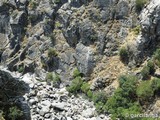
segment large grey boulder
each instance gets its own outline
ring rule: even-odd
[[[76,57],[77,66],[81,73],[82,73],[86,76],[89,76],[90,73],[92,73],[92,71],[95,65],[94,55],[93,54],[93,50],[89,47],[84,46],[82,43],[78,43],[80,44],[77,44],[76,48],[76,52],[75,59]]]

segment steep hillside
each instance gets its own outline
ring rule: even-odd
[[[0,0],[0,70],[7,72],[7,76],[13,75],[20,81],[25,81],[29,90],[22,95],[13,95],[12,97],[16,99],[22,98],[19,101],[28,103],[30,110],[26,115],[22,115],[17,119],[33,119],[37,120],[42,119],[47,120],[51,119],[56,120],[103,120],[119,118],[123,120],[128,120],[125,115],[134,115],[142,113],[153,114],[160,114],[158,105],[159,103],[159,93],[160,87],[159,83],[160,55],[159,45],[160,27],[160,2],[157,0]],[[7,98],[0,95],[0,108],[4,113],[2,116],[6,119],[12,119],[13,115],[7,116],[8,113],[14,111],[16,104],[16,113],[20,108],[23,112],[25,111],[21,105],[17,104],[17,100],[13,105],[10,101],[11,96]],[[4,81],[4,76],[0,74],[0,93],[10,88],[2,89],[1,87]],[[4,98],[7,99],[7,104],[9,107],[5,109]],[[6,86],[11,86],[6,83]],[[79,97],[76,98],[77,93]],[[137,120],[142,119],[138,117]]]

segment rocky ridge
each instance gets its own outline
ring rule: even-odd
[[[103,88],[111,95],[118,86],[117,79],[120,73],[124,72],[127,74],[134,71],[131,69],[139,66],[150,57],[159,43],[159,8],[160,4],[159,1],[151,0],[140,13],[136,13],[135,0],[78,0],[74,1],[60,0],[62,1],[52,0],[49,1],[41,0],[30,1],[26,0],[20,0],[16,1],[9,0],[0,2],[0,43],[0,60],[2,66],[13,72],[18,71],[23,74],[20,76],[26,83],[28,80],[31,91],[24,96],[28,103],[31,109],[31,115],[32,119],[78,119],[105,119],[103,120],[110,119],[104,115],[97,117],[93,103],[83,99],[83,98],[70,97],[64,87],[71,82],[73,69],[77,67],[83,75],[85,81],[90,80],[92,90]],[[60,75],[62,82],[60,89],[36,80],[44,81],[46,74],[53,71]],[[128,67],[121,63],[118,56],[119,49],[120,47],[126,45],[129,53]],[[136,35],[132,33],[132,29],[138,26],[142,30]],[[34,75],[32,78],[28,73]],[[133,39],[129,36],[133,34]],[[87,109],[83,111],[86,105]],[[86,116],[85,112],[90,114]],[[91,113],[87,111],[93,111]]]

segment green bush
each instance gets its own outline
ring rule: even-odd
[[[146,101],[154,95],[154,89],[152,87],[152,81],[148,81],[150,80],[146,81],[142,81],[137,88],[137,92],[136,90],[137,95],[140,100],[145,100]]]
[[[159,92],[160,88],[160,79],[158,78],[154,78],[152,81],[152,86],[151,86],[155,93]]]
[[[93,97],[93,92],[90,90],[88,90],[87,95],[90,99]]]
[[[141,29],[141,27],[139,26],[137,26],[131,30],[137,35],[140,33]]]
[[[128,58],[129,56],[127,48],[123,46],[123,48],[122,46],[119,52],[120,58],[122,62],[127,63],[128,63]]]
[[[29,6],[31,7],[29,8],[35,9],[36,9],[36,8],[38,5],[38,3],[34,1],[31,0]]]
[[[90,86],[87,82],[83,82],[82,86],[81,87],[81,91],[86,94],[87,94],[88,90],[89,92]]]
[[[103,107],[107,101],[108,98],[106,92],[104,91],[98,91],[93,94],[92,95],[92,99],[95,105],[96,109],[96,110],[98,113],[102,113],[104,111],[103,108]]]
[[[153,61],[151,60],[149,60],[147,64],[147,65],[149,68],[150,75],[151,73],[152,75],[155,71],[155,66]]]
[[[48,53],[48,57],[52,58],[50,57],[56,57],[58,55],[54,48],[49,48]]]
[[[74,78],[78,77],[82,77],[80,71],[79,72],[78,68],[74,68],[76,69],[73,71],[73,76]]]
[[[112,114],[112,118],[113,120],[117,118],[124,119],[122,120],[127,120],[130,118],[126,118],[125,115],[127,113],[139,113],[141,111],[141,107],[140,107],[139,103],[136,103],[136,94],[137,84],[138,80],[137,77],[129,75],[124,76],[124,75],[119,78],[119,82],[120,86],[119,87],[114,93],[114,95],[109,98],[108,99],[103,108],[103,111],[108,112]]]
[[[142,70],[141,71],[142,79],[146,80],[147,79],[149,78],[150,72],[150,68],[148,66],[144,66]]]
[[[83,83],[83,81],[81,77],[75,77],[77,78],[73,79],[71,84],[68,88],[67,86],[67,90],[71,93],[76,93],[81,90],[81,87]]]
[[[154,54],[153,56],[156,66],[157,64],[160,68],[160,49],[157,49]]]
[[[124,93],[125,97],[134,98],[136,92],[137,84],[138,80],[136,76],[130,75],[123,75],[119,77],[119,85],[121,86],[119,86],[123,91],[123,95]]]
[[[137,11],[141,11],[144,6],[148,1],[149,0],[136,0],[136,7]]]
[[[62,1],[60,0],[56,0],[54,1],[56,5],[57,4],[58,4]]]
[[[92,97],[93,102],[96,103],[101,102],[102,103],[106,103],[107,99],[108,99],[107,95],[105,91],[98,91],[94,93]]]
[[[45,78],[47,82],[52,82],[54,87],[58,86],[60,84],[61,80],[58,74],[54,72],[55,73],[50,72],[48,74],[47,72],[46,78]]]
[[[139,103],[134,102],[137,101],[133,99],[135,98],[131,98],[124,93],[126,91],[120,88],[118,88],[115,92],[115,94],[111,97],[110,97],[106,103],[103,108],[103,110],[112,114],[112,119],[115,120],[116,118],[120,118],[120,120],[126,120],[130,119],[126,117],[126,114],[133,114],[137,113],[137,114],[141,112],[141,108],[139,104]]]
[[[23,113],[18,107],[14,106],[15,107],[11,107],[9,110],[9,112],[8,116],[11,120],[15,120],[23,115]]]
[[[24,66],[19,66],[18,68],[18,72],[21,73],[24,71]]]
[[[141,71],[142,79],[146,80],[147,79],[148,79],[151,74],[154,74],[155,70],[155,66],[153,61],[151,60],[149,60],[146,66],[145,65]]]

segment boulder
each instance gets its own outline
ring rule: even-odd
[[[78,43],[80,44],[77,44],[76,49],[76,53],[75,57],[77,66],[80,72],[84,74],[85,76],[89,76],[92,72],[93,69],[95,65],[94,55],[93,54],[93,50],[89,47],[84,46],[82,43]]]

